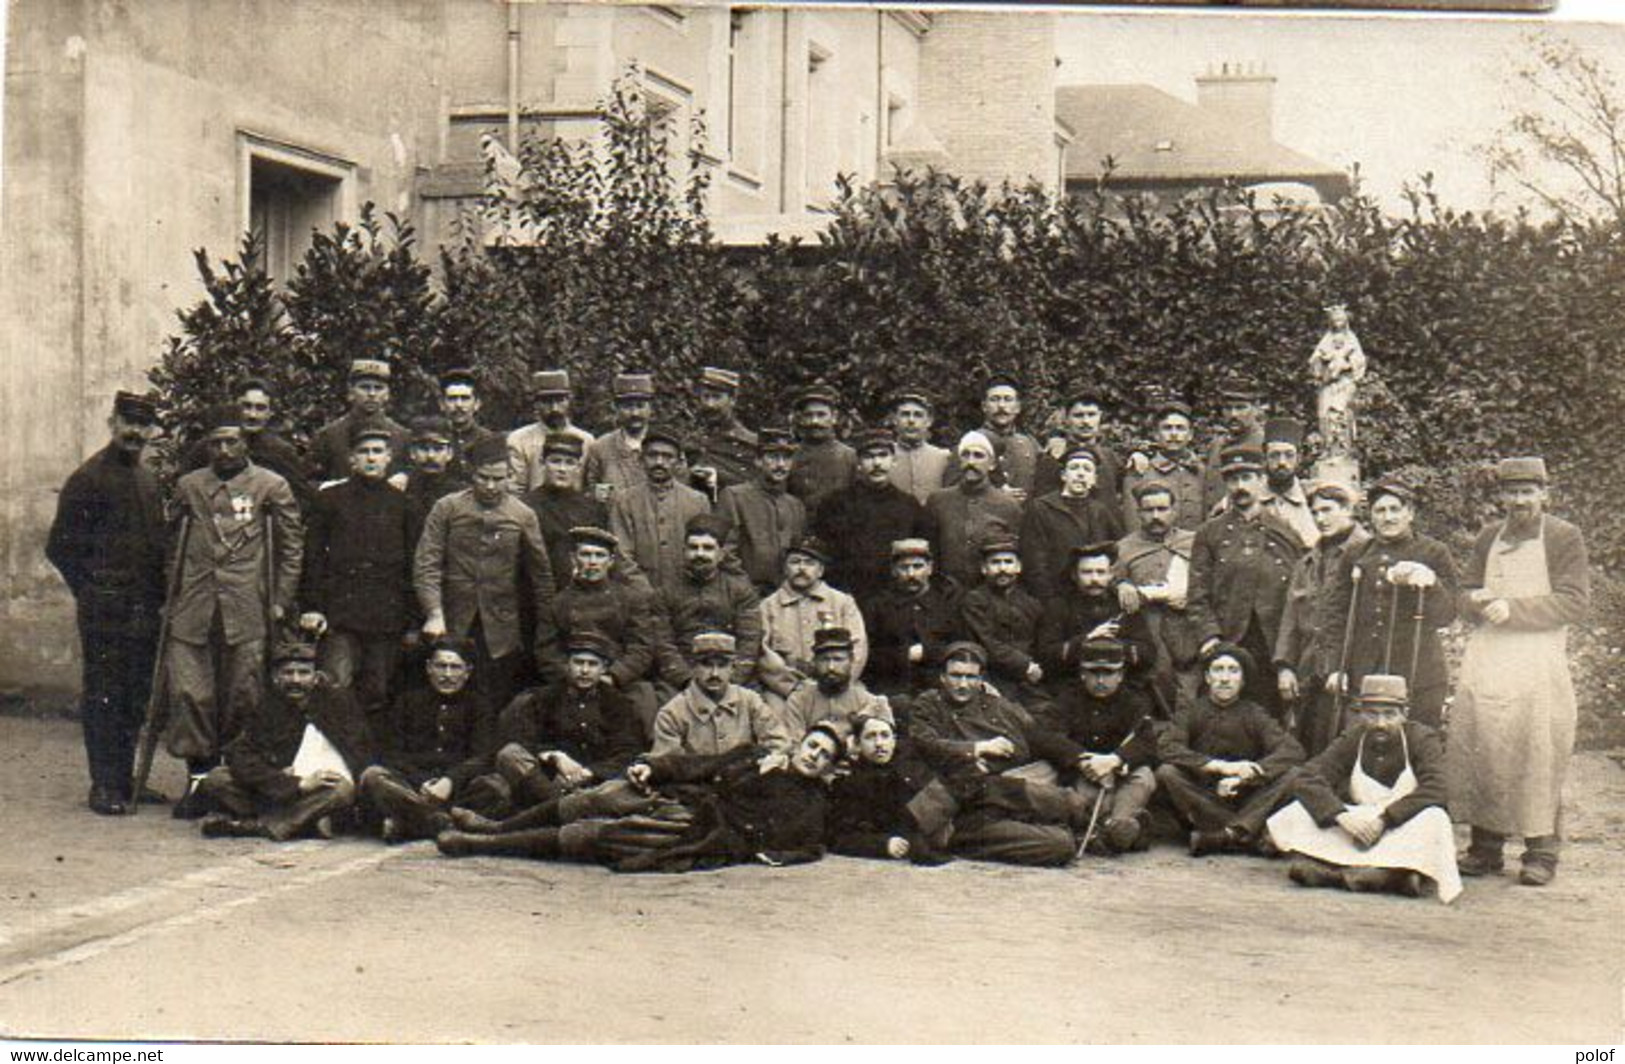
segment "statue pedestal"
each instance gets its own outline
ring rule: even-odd
[[[1314,469],[1314,478],[1316,482],[1335,482],[1360,487],[1360,472],[1358,459],[1350,456],[1329,456],[1316,461]]]

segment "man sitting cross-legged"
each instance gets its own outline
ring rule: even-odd
[[[1424,724],[1407,720],[1408,692],[1404,677],[1368,674],[1352,707],[1354,724],[1301,770],[1292,792],[1298,800],[1273,815],[1266,825],[1278,849],[1295,854],[1290,870],[1292,880],[1304,886],[1336,886],[1358,891],[1387,891],[1420,897],[1425,877],[1436,885],[1440,900],[1448,903],[1461,892],[1452,826],[1445,805],[1447,790],[1444,745],[1435,731]]]
[[[620,871],[682,871],[755,861],[774,866],[816,860],[823,854],[827,775],[839,756],[844,741],[831,725],[816,725],[803,736],[791,757],[762,746],[743,746],[718,755],[656,754],[629,767],[626,783],[648,799],[644,808],[630,815],[608,813],[598,804],[572,796],[544,803],[496,825],[470,824],[475,830],[446,831],[437,840],[441,852],[449,856],[482,854],[596,862]]]
[[[243,729],[225,747],[226,764],[209,772],[198,787],[201,802],[228,812],[208,816],[201,825],[204,836],[259,836],[284,841],[312,833],[332,837],[332,817],[352,807],[355,799],[355,779],[376,757],[364,714],[351,689],[320,685],[314,646],[292,642],[279,646],[274,654],[272,688]]]

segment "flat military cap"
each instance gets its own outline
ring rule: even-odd
[[[600,546],[613,552],[618,551],[620,544],[618,537],[613,533],[605,529],[594,526],[576,526],[570,528],[567,534],[572,544],[578,546],[585,544]]]
[[[1172,414],[1177,414],[1189,420],[1194,414],[1189,404],[1180,399],[1172,397],[1168,397],[1160,400],[1152,406],[1153,415],[1159,421]]]
[[[850,442],[855,452],[860,455],[876,451],[895,452],[896,436],[891,430],[882,426],[865,427],[852,435]]]
[[[698,381],[700,385],[731,391],[737,391],[742,383],[739,373],[730,369],[707,366],[701,369]]]
[[[563,370],[553,369],[532,372],[530,380],[532,393],[538,396],[569,395],[571,391],[569,373]]]
[[[565,647],[568,654],[591,653],[607,663],[615,659],[618,648],[612,639],[594,629],[572,631],[565,641]]]
[[[979,547],[980,553],[985,556],[1004,553],[1019,553],[1019,539],[1005,531],[996,530],[988,533],[983,539]]]
[[[1071,558],[1074,563],[1080,559],[1092,557],[1103,557],[1111,561],[1115,562],[1118,556],[1118,549],[1115,541],[1104,540],[1075,546],[1070,551]]]
[[[928,540],[921,538],[906,538],[893,541],[890,546],[890,557],[894,560],[907,557],[921,557],[930,558],[933,554]]]
[[[1079,668],[1091,671],[1111,671],[1125,668],[1127,664],[1127,649],[1121,641],[1115,639],[1093,638],[1085,641],[1079,652]]]
[[[477,439],[468,449],[468,461],[470,466],[476,468],[500,463],[505,464],[509,461],[509,453],[506,439],[498,434]]]
[[[1543,458],[1538,456],[1523,456],[1500,459],[1496,467],[1496,480],[1502,484],[1525,483],[1546,484],[1548,479],[1546,464]]]
[[[1262,399],[1262,390],[1254,383],[1240,378],[1232,378],[1221,385],[1217,393],[1221,401],[1235,403],[1256,403]]]
[[[1373,504],[1382,496],[1392,496],[1408,506],[1414,506],[1418,498],[1418,492],[1415,485],[1396,477],[1384,477],[1367,490],[1367,500]]]
[[[856,644],[851,631],[845,627],[831,626],[817,629],[813,636],[813,654],[817,654],[828,650],[852,650]]]
[[[930,411],[934,409],[934,405],[928,396],[922,391],[915,389],[905,389],[893,393],[886,402],[886,409],[892,410],[905,403],[911,403],[916,404]]]
[[[381,418],[361,418],[350,424],[348,435],[349,446],[353,449],[365,440],[372,439],[381,439],[392,443],[393,433],[391,426]]]
[[[471,367],[455,367],[446,370],[439,375],[439,384],[442,389],[459,385],[465,385],[471,387],[476,387],[478,382],[475,372]]]
[[[1224,657],[1232,658],[1242,669],[1245,676],[1253,676],[1258,665],[1251,653],[1237,644],[1221,641],[1213,646],[1201,656],[1200,667],[1204,670],[1215,661]]]
[[[1276,417],[1266,420],[1264,427],[1264,437],[1266,445],[1273,443],[1289,444],[1294,447],[1301,447],[1304,439],[1305,430],[1302,422],[1294,418],[1286,417]]]
[[[295,640],[285,640],[277,642],[271,655],[270,662],[273,667],[291,661],[309,663],[315,663],[318,655],[316,646],[312,643]]]
[[[612,395],[615,400],[630,399],[652,399],[655,395],[653,374],[643,372],[626,372],[616,374],[612,380]]]
[[[386,360],[363,358],[352,360],[349,370],[349,376],[350,380],[365,379],[374,379],[383,381],[387,383],[391,378],[392,374],[391,366]]]
[[[410,422],[411,443],[452,443],[452,436],[449,423],[442,415],[420,415]]]
[[[643,442],[643,447],[646,451],[650,445],[657,442],[666,444],[674,449],[681,455],[685,449],[685,442],[682,436],[675,430],[665,425],[652,424],[645,431]]]
[[[1075,459],[1080,458],[1087,458],[1097,470],[1100,464],[1099,452],[1094,446],[1086,444],[1069,446],[1062,455],[1061,464],[1063,468]]]
[[[806,535],[799,539],[787,550],[786,554],[801,554],[812,558],[827,566],[831,560],[831,553],[827,544],[816,536]]]
[[[760,453],[778,452],[783,453],[792,453],[796,451],[797,445],[793,434],[789,429],[780,427],[764,427],[757,430],[757,448]]]
[[[1157,478],[1137,482],[1131,490],[1131,494],[1136,503],[1145,497],[1156,494],[1166,494],[1173,498],[1178,498],[1175,489],[1168,481]]]
[[[1262,472],[1264,468],[1262,451],[1258,448],[1246,445],[1232,445],[1221,450],[1219,458],[1219,471],[1222,476],[1247,472]]]
[[[1101,407],[1105,405],[1105,396],[1100,386],[1090,383],[1074,385],[1067,391],[1065,399],[1065,408],[1080,404],[1086,404]]]
[[[1408,689],[1405,677],[1401,675],[1369,674],[1362,679],[1356,701],[1357,705],[1408,707]]]
[[[698,659],[725,657],[732,659],[736,654],[737,646],[735,637],[729,633],[717,631],[707,631],[694,634],[691,643],[691,656]]]
[[[944,649],[943,660],[948,661],[958,658],[970,658],[985,667],[988,661],[987,651],[980,643],[967,640],[962,640],[949,643]]]
[[[1328,480],[1315,483],[1307,493],[1308,502],[1312,502],[1319,498],[1327,498],[1347,506],[1353,506],[1358,502],[1360,495],[1359,490],[1352,485],[1338,481]]]
[[[1020,391],[1022,387],[1022,381],[1017,375],[1010,371],[998,370],[988,374],[983,383],[982,388],[983,393],[995,387],[1008,387]]]
[[[240,407],[235,403],[221,403],[210,406],[204,413],[202,423],[206,438],[222,434],[240,433],[243,423]]]
[[[470,638],[445,634],[435,639],[430,648],[431,654],[445,652],[456,654],[466,664],[472,665],[475,659],[475,644]]]
[[[542,453],[544,459],[547,455],[556,453],[578,458],[582,457],[585,451],[585,443],[579,436],[568,433],[548,433],[543,440]]]
[[[114,397],[113,410],[114,414],[128,422],[146,425],[156,424],[158,417],[157,403],[146,396],[119,390]]]
[[[727,519],[711,513],[701,513],[689,518],[685,525],[684,533],[686,537],[700,535],[712,537],[720,544],[726,539],[731,526]]]
[[[800,390],[795,396],[792,403],[792,409],[797,410],[812,403],[821,403],[838,409],[840,405],[840,397],[834,389],[826,385],[816,384]]]

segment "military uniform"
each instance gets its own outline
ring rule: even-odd
[[[810,513],[816,513],[826,499],[836,497],[856,485],[856,453],[853,448],[838,440],[832,439],[814,444],[803,444],[796,453],[788,485],[789,491],[801,499]]]
[[[1204,692],[1194,703],[1181,710],[1159,738],[1156,780],[1184,822],[1198,832],[1214,832],[1234,827],[1245,841],[1257,841],[1270,814],[1289,799],[1296,777],[1295,769],[1304,759],[1302,748],[1263,708],[1245,699],[1225,707],[1215,706]],[[1203,767],[1213,759],[1256,762],[1265,774],[1234,797],[1222,798],[1216,792],[1217,777],[1206,772]]]
[[[1193,533],[1176,527],[1161,542],[1136,530],[1118,542],[1118,557],[1113,567],[1120,578],[1140,588],[1159,586],[1168,590],[1154,601],[1148,600],[1143,591],[1139,615],[1144,617],[1158,655],[1151,676],[1165,712],[1195,696],[1197,684],[1195,668],[1202,639],[1195,630],[1186,605]]]
[[[406,428],[385,415],[371,416],[352,411],[322,427],[312,439],[310,462],[313,479],[320,481],[343,480],[351,475],[351,434],[357,424],[381,421],[388,430],[391,455],[390,474],[404,472],[407,467],[407,446],[410,434]]]
[[[1225,450],[1241,447],[1262,452],[1265,443],[1264,426],[1260,424],[1238,437],[1223,434],[1212,442],[1202,462],[1202,511],[1205,516],[1211,516],[1219,505],[1227,496],[1223,475],[1220,469],[1220,459]]]
[[[1041,600],[1062,592],[1070,586],[1069,572],[1074,548],[1100,542],[1117,540],[1123,533],[1122,521],[1115,506],[1089,496],[1071,498],[1055,492],[1031,500],[1025,507],[1020,526],[1019,538],[1024,582],[1028,589]]]
[[[911,445],[898,439],[896,455],[891,471],[891,483],[924,505],[931,495],[947,485],[955,461],[948,450],[925,441]]]
[[[573,436],[581,441],[584,449],[592,443],[594,438],[591,433],[573,424],[554,429],[538,422],[525,425],[508,433],[507,438],[511,482],[510,489],[521,496],[535,491],[545,484],[544,463],[544,446],[548,435],[559,434]],[[578,474],[574,488],[583,488],[583,476]]]
[[[906,695],[926,689],[933,683],[948,645],[968,635],[962,612],[962,595],[955,584],[935,576],[926,591],[912,596],[895,587],[887,587],[861,603],[869,645],[869,661],[865,676],[870,688],[884,695]],[[919,663],[909,663],[908,650],[914,643],[922,646],[925,654]]]
[[[1034,497],[1061,491],[1062,471],[1066,454],[1076,448],[1087,448],[1096,456],[1096,481],[1088,496],[1110,506],[1117,506],[1118,490],[1123,480],[1122,466],[1115,454],[1106,446],[1104,441],[1097,438],[1092,440],[1067,440],[1061,458],[1056,458],[1047,450],[1040,451],[1037,461],[1033,490]]]
[[[573,544],[569,535],[570,529],[579,527],[608,528],[608,506],[588,493],[545,485],[524,496],[525,503],[535,512],[547,549],[556,586],[561,589],[570,583],[573,565]]]
[[[1002,590],[983,583],[966,592],[961,608],[968,636],[984,647],[988,655],[990,675],[1007,697],[1018,698],[1026,684],[1028,667],[1037,661],[1037,637],[1044,604],[1017,584]]]
[[[278,474],[287,480],[302,511],[306,510],[314,497],[315,486],[310,481],[313,475],[311,465],[293,444],[272,429],[263,429],[257,432],[243,434],[248,443],[248,457],[254,464]],[[209,465],[206,441],[199,439],[188,445],[182,453],[178,465],[181,472],[190,472]],[[348,465],[342,475],[348,476]]]
[[[1036,640],[1038,657],[1047,675],[1047,686],[1056,691],[1076,674],[1082,649],[1094,628],[1114,620],[1119,624],[1117,639],[1125,645],[1126,667],[1133,683],[1150,674],[1157,664],[1157,649],[1143,613],[1124,614],[1112,588],[1096,596],[1088,596],[1073,588],[1045,600]]]
[[[996,464],[991,479],[995,486],[1016,489],[1029,498],[1035,497],[1038,465],[1042,448],[1032,436],[1017,430],[1003,435],[985,425],[978,429],[994,446]]]
[[[861,605],[884,589],[890,580],[890,551],[892,542],[905,539],[935,541],[937,530],[926,509],[913,498],[889,483],[879,487],[860,481],[829,499],[812,514],[811,530],[827,547],[831,556],[825,579],[853,595]]]
[[[74,594],[82,654],[81,721],[93,790],[104,791],[108,800],[129,803],[137,737],[148,704],[164,595],[164,529],[157,481],[138,458],[111,444],[80,465],[63,488],[44,552]]]
[[[782,574],[785,554],[806,532],[807,516],[803,502],[786,490],[772,490],[758,482],[733,485],[723,490],[719,499],[717,513],[729,522],[727,544],[737,555],[746,573],[761,593],[768,594],[777,584]]]
[[[963,484],[933,493],[927,504],[927,513],[936,532],[936,570],[969,587],[980,580],[981,545],[992,534],[1012,535],[1020,528],[1023,507],[1013,496],[1003,490],[984,483],[978,491],[968,491]]]
[[[747,483],[755,477],[758,442],[757,434],[749,430],[736,419],[730,419],[729,423],[718,426],[706,426],[691,442],[689,454],[691,467],[704,467],[716,470],[715,492],[719,493],[734,486]]]
[[[430,838],[451,825],[446,810],[454,804],[481,810],[482,803],[471,800],[471,784],[490,769],[494,743],[494,718],[490,703],[472,683],[453,694],[442,694],[431,687],[408,690],[397,700],[383,730],[381,762],[363,773],[360,782],[362,794],[379,814],[394,823],[393,839]],[[451,798],[442,800],[421,793],[422,784],[442,777],[452,781]]]
[[[642,440],[627,433],[625,429],[616,429],[594,439],[587,445],[584,476],[588,491],[604,484],[609,490],[609,498],[613,499],[646,485],[647,481],[641,455]]]
[[[737,651],[734,667],[734,680],[738,683],[749,682],[754,676],[762,644],[762,623],[759,598],[749,580],[741,575],[719,571],[704,580],[696,580],[691,573],[685,573],[680,583],[657,592],[656,600],[659,613],[668,626],[672,639],[662,641],[661,679],[678,689],[689,682],[692,660],[677,649],[692,646],[694,636],[706,631],[725,632],[735,637]]]
[[[1145,471],[1130,471],[1123,477],[1122,510],[1128,532],[1139,530],[1140,522],[1134,491],[1140,484],[1151,481],[1160,481],[1172,488],[1174,501],[1174,527],[1193,533],[1209,517],[1203,498],[1203,472],[1199,460],[1188,451],[1175,456],[1158,451],[1150,455]]]
[[[705,495],[682,484],[672,483],[662,490],[652,484],[618,497],[611,503],[609,527],[655,589],[676,587],[683,575],[685,531],[689,519],[710,512],[711,506]]]
[[[713,700],[692,683],[660,708],[653,725],[653,740],[649,755],[653,759],[675,754],[715,756],[743,747],[765,746],[774,752],[788,753],[794,744],[778,715],[772,712],[760,696],[750,689],[730,684],[720,699]]]
[[[1330,540],[1323,537],[1298,561],[1289,584],[1287,602],[1274,649],[1275,667],[1293,669],[1300,686],[1299,739],[1309,756],[1315,757],[1336,737],[1339,721],[1335,719],[1335,699],[1324,690],[1326,679],[1341,668],[1342,641],[1337,634],[1344,622],[1339,619],[1334,591],[1346,557],[1360,553],[1370,540],[1370,533],[1356,523],[1345,536]]]

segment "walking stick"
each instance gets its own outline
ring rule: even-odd
[[[1342,733],[1344,722],[1345,702],[1348,683],[1347,673],[1352,643],[1354,624],[1363,575],[1363,570],[1356,564],[1351,571],[1352,592],[1345,622],[1345,628],[1338,671],[1342,682],[1334,692],[1333,716],[1334,720],[1334,737]]]
[[[132,798],[127,810],[128,815],[135,815],[142,804],[140,798],[147,785],[158,741],[168,722],[168,699],[167,666],[172,612],[177,596],[191,528],[190,513],[182,516],[176,562],[169,577],[164,604],[161,608],[158,649],[155,659],[146,710],[137,743],[137,762],[132,785]]]
[[[1418,586],[1416,590],[1417,594],[1416,608],[1413,620],[1415,626],[1409,671],[1406,675],[1411,697],[1415,698],[1415,692],[1417,679],[1416,674],[1419,664],[1420,653],[1425,616],[1424,596],[1427,590],[1426,586]]]
[[[1390,609],[1388,615],[1388,631],[1383,662],[1383,674],[1391,675],[1391,660],[1395,634],[1399,613],[1399,585],[1390,581],[1391,592],[1390,601]]]
[[[1076,858],[1081,860],[1085,853],[1094,833],[1108,788],[1104,785],[1100,785],[1086,830],[1076,852]]]

